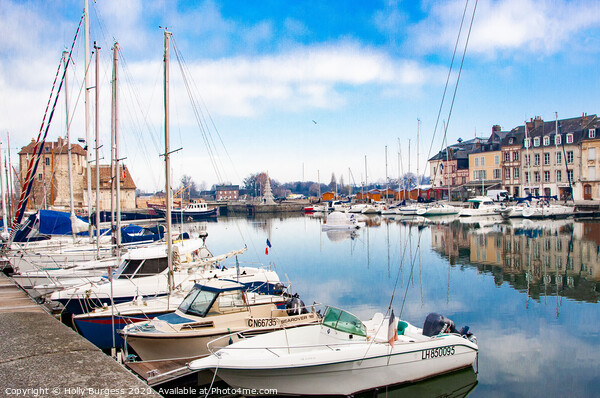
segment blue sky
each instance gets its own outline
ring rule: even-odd
[[[386,175],[385,150],[388,146],[388,176],[408,171],[409,154],[413,173],[417,165],[417,118],[420,122],[419,168],[422,173],[427,159],[443,146],[441,127],[433,134],[465,1],[106,1],[90,2],[91,38],[100,44],[100,130],[103,158],[108,159],[110,120],[110,50],[115,39],[121,46],[120,124],[121,152],[139,188],[152,192],[164,186],[162,119],[162,55],[163,33],[158,26],[167,26],[184,61],[193,95],[202,110],[201,118],[211,150],[206,145],[189,100],[173,51],[171,67],[171,149],[184,148],[172,157],[172,175],[177,182],[184,173],[208,187],[219,182],[241,183],[249,174],[266,171],[279,182],[318,179],[328,184],[332,174],[356,181],[384,181]],[[598,113],[600,34],[597,20],[600,10],[598,1],[479,0],[448,129],[448,144],[477,135],[487,137],[494,123],[508,130],[535,116],[553,120],[555,111],[562,118]],[[83,7],[83,0],[57,2],[0,0],[0,136],[4,144],[9,131],[11,148],[16,150],[36,137],[62,50],[71,44]],[[84,137],[82,82],[83,70],[83,35],[75,47],[69,87],[73,137]],[[457,73],[475,1],[469,2],[441,119],[447,121]],[[60,100],[49,138],[65,135],[64,104]]]

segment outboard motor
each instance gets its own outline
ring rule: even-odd
[[[435,313],[428,314],[424,323],[423,330],[423,335],[431,337],[439,334],[446,333],[457,333],[454,322],[448,318],[442,315]]]
[[[293,315],[298,315],[308,313],[308,312],[303,301],[301,300],[300,299],[298,294],[296,293],[288,300],[287,301],[285,306],[287,311],[288,315],[292,316]]]

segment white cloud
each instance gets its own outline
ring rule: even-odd
[[[473,29],[470,37],[469,51],[494,57],[501,52],[522,50],[535,53],[550,54],[567,49],[571,42],[587,30],[595,26],[599,9],[598,2],[584,1],[571,2],[561,1],[550,2],[539,0],[504,0],[500,1],[484,0],[478,2]],[[465,2],[457,1],[441,4],[436,2],[431,4],[429,17],[413,27],[413,37],[411,41],[418,43],[418,50],[425,52],[431,52],[443,48],[451,50],[454,46]],[[471,4],[466,13],[462,39],[464,43],[473,9]]]

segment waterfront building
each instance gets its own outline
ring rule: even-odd
[[[46,142],[42,148],[41,156],[35,175],[30,198],[28,202],[28,209],[50,208],[59,209],[67,209],[70,201],[69,184],[67,142],[59,136],[56,142]],[[78,209],[87,208],[87,169],[86,150],[78,144],[71,144],[74,207]],[[130,209],[136,207],[135,196],[136,186],[128,169],[123,165],[121,180],[121,208]],[[100,165],[101,179],[100,190],[101,210],[109,210],[112,196],[110,192],[110,166]],[[36,143],[33,139],[29,144],[23,147],[19,153],[19,168],[20,180],[24,182],[25,180],[30,160],[33,157]],[[95,166],[92,166],[93,198],[93,204],[95,204]]]
[[[600,120],[596,117],[587,127],[583,132],[581,147],[582,158],[581,167],[582,198],[585,200],[600,200]]]
[[[477,195],[484,195],[488,189],[495,189],[501,187],[501,176],[502,166],[500,161],[502,154],[500,148],[500,143],[487,143],[483,144],[469,155],[469,181],[466,185]]]
[[[523,148],[524,132],[524,126],[519,126],[510,131],[505,134],[500,143],[501,147],[502,179],[502,183],[503,189],[506,189],[508,193],[514,197],[520,197],[522,192],[521,190],[522,180],[522,163],[521,149]]]
[[[239,185],[216,185],[215,188],[215,197],[217,201],[227,201],[238,200],[239,196]]]

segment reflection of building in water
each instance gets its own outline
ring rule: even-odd
[[[468,229],[447,225],[437,224],[431,226],[432,236],[432,246],[434,250],[437,249],[443,254],[443,256],[449,259],[451,264],[456,263],[462,257],[464,262],[469,260],[469,247],[470,249]]]
[[[497,284],[508,283],[519,291],[528,291],[531,297],[538,298],[542,295],[554,295],[558,291],[559,295],[583,301],[598,301],[600,297],[600,223],[592,222],[578,222],[562,221],[517,222],[512,224],[499,224],[492,231],[485,233],[462,224],[456,223],[449,226],[438,226],[432,229],[432,240],[433,248],[448,258],[456,257],[465,262],[476,266],[480,271],[493,274]],[[463,237],[467,235],[469,256],[459,256],[461,246],[465,248],[465,239],[460,240],[455,237]],[[451,238],[453,245],[448,245]]]

